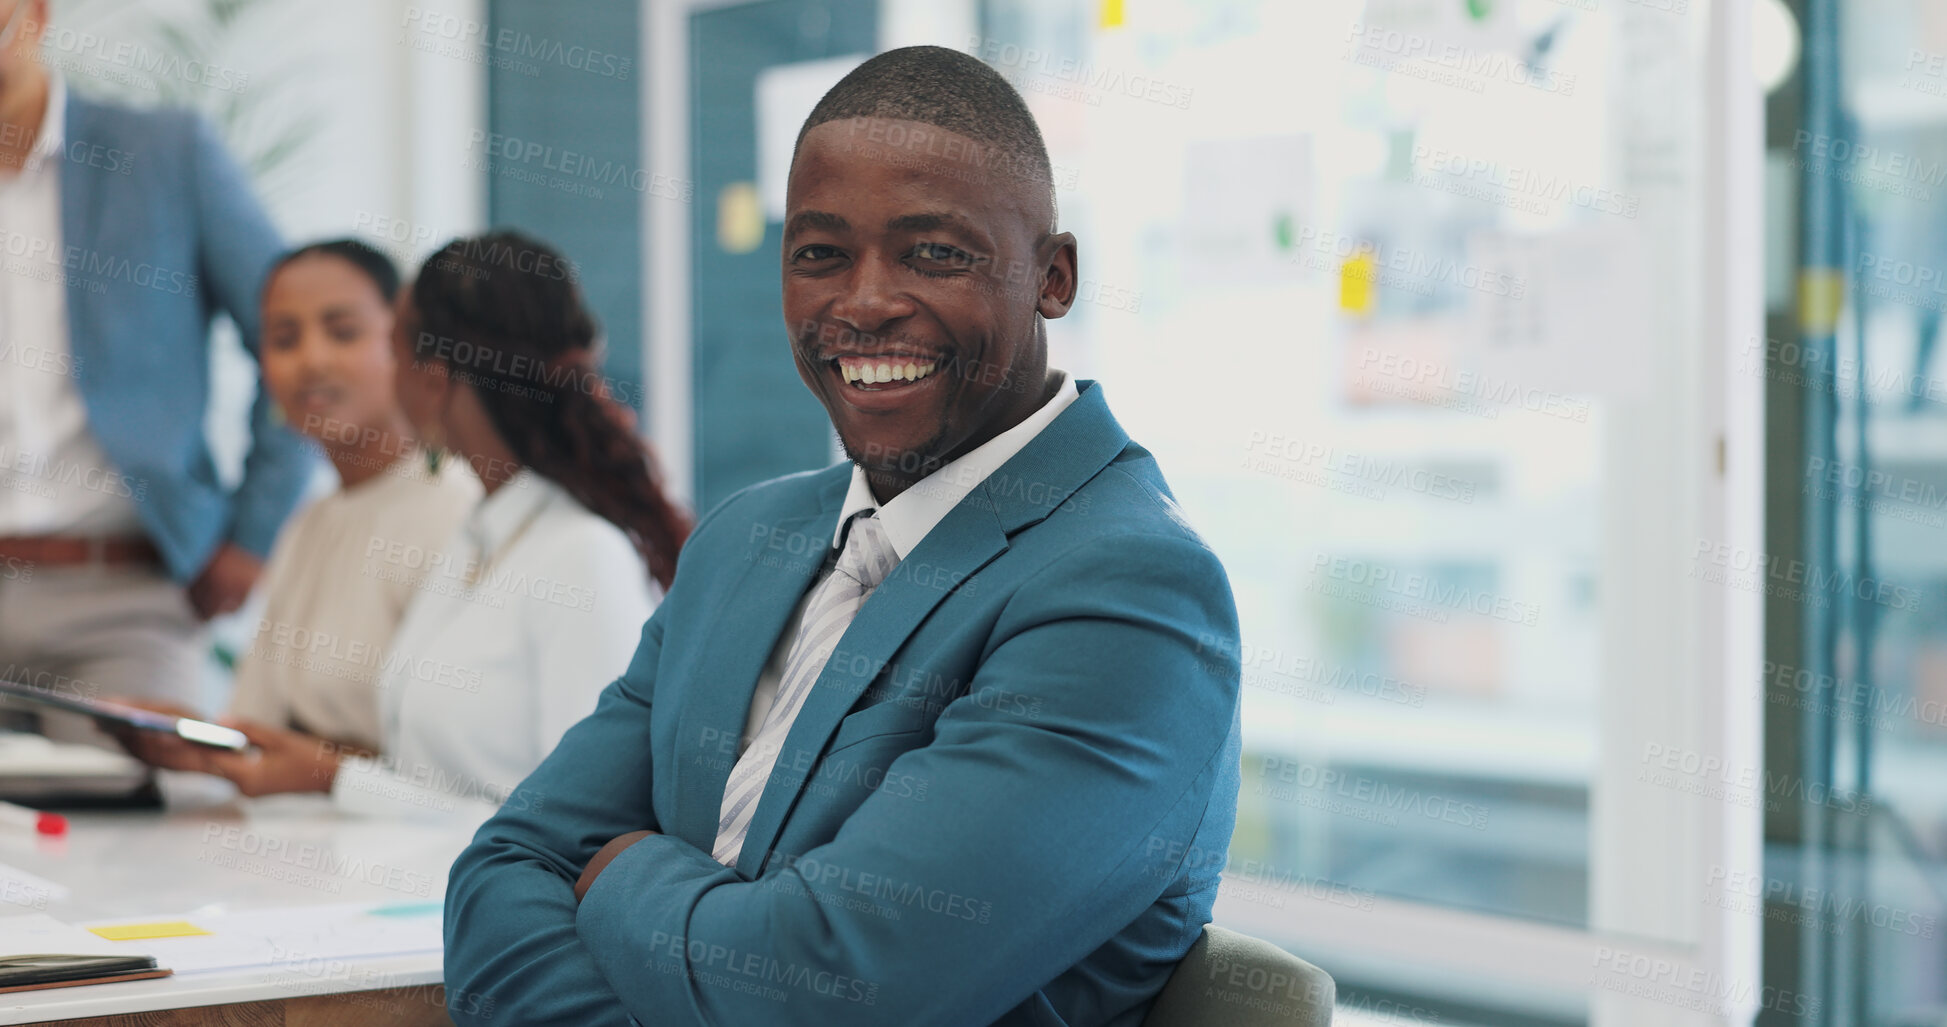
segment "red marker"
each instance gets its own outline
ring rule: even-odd
[[[58,814],[44,812],[6,802],[0,801],[0,826],[16,827],[31,830],[41,835],[60,836],[67,832],[68,826],[66,818]]]

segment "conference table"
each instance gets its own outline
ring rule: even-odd
[[[0,1024],[61,1022],[120,1027],[204,1024],[372,1025],[386,1027],[449,1024],[441,980],[440,908],[449,867],[477,825],[462,821],[408,821],[352,817],[338,813],[324,796],[282,796],[256,800],[238,799],[223,782],[188,775],[167,782],[165,809],[70,814],[67,836],[53,839],[17,829],[0,830],[0,918],[43,914],[63,923],[107,932],[119,947],[155,956],[171,977],[0,994]]]

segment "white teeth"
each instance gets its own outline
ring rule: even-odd
[[[841,360],[838,367],[845,382],[869,385],[898,381],[919,381],[934,372],[938,362],[921,363],[910,361],[903,363],[882,362],[878,363],[852,363]]]

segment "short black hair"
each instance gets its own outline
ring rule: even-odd
[[[348,262],[370,279],[388,304],[394,300],[400,288],[401,276],[391,259],[373,246],[356,239],[344,238],[312,243],[285,253],[271,266],[270,273],[271,277],[291,263],[301,258],[316,255],[333,256]]]
[[[912,121],[935,126],[967,137],[990,148],[989,152],[969,157],[974,165],[1046,185],[1053,200],[1052,167],[1041,131],[1018,91],[998,72],[970,54],[940,46],[912,46],[887,51],[865,61],[833,86],[813,109],[797,137],[799,147],[809,130],[832,121],[854,118],[879,118]]]

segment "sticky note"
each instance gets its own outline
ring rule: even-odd
[[[428,902],[424,903],[400,904],[378,907],[369,911],[370,915],[395,917],[438,914],[443,912],[443,902]]]
[[[746,254],[755,251],[762,243],[766,228],[766,223],[760,196],[754,183],[745,181],[728,184],[719,192],[717,235],[719,246],[724,252],[732,254]]]
[[[185,921],[158,922],[105,926],[88,928],[92,933],[111,941],[127,941],[210,935],[210,932]]]
[[[1099,23],[1100,28],[1105,29],[1121,27],[1125,20],[1123,0],[1102,0]]]
[[[1343,312],[1355,314],[1369,314],[1374,305],[1374,286],[1377,273],[1376,263],[1369,253],[1361,251],[1344,261],[1341,269],[1340,292],[1340,307]]]

